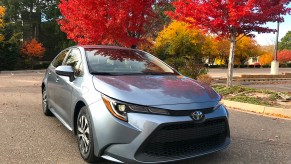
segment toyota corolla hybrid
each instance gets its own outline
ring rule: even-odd
[[[83,159],[88,162],[93,162],[103,158],[109,160],[122,163],[158,163],[174,161],[191,158],[215,152],[226,148],[230,143],[230,135],[228,123],[228,111],[220,102],[221,97],[209,86],[184,76],[157,58],[143,51],[132,49],[110,46],[74,46],[61,51],[55,58],[47,69],[42,84],[42,97],[43,111],[45,115],[54,115],[70,130],[76,134],[80,153]]]

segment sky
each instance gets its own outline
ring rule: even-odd
[[[255,33],[256,36],[255,39],[256,40],[258,44],[263,45],[271,45],[275,43],[276,37],[276,33],[267,33],[261,34]],[[291,15],[285,15],[284,18],[284,22],[282,23],[280,23],[279,34],[279,42],[283,36],[284,37],[287,32],[290,31],[291,31]],[[266,24],[266,27],[269,27],[275,29],[277,28],[277,23],[276,23],[271,22]],[[291,4],[289,4],[288,7],[291,7]]]

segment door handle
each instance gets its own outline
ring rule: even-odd
[[[59,80],[58,76],[56,79],[56,82],[60,81]]]
[[[51,75],[51,72],[49,70],[48,74]]]

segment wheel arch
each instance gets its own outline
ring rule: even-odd
[[[81,100],[77,102],[75,106],[74,112],[73,123],[73,127],[74,125],[73,130],[74,134],[76,135],[77,119],[80,111],[82,107],[86,106],[86,104],[82,101]]]
[[[45,85],[43,81],[42,83],[42,87],[41,85],[42,93],[45,87]]]

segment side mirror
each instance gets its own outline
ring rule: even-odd
[[[72,66],[59,66],[55,69],[56,73],[57,74],[61,76],[68,76],[70,80],[71,83],[75,78],[74,74],[74,70],[73,70]]]

